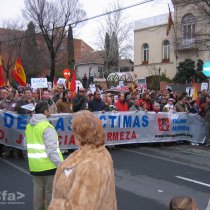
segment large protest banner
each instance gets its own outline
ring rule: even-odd
[[[162,112],[158,113],[150,112],[145,112],[118,112],[114,113],[110,112],[105,113],[95,112],[95,114],[101,119],[106,135],[106,145],[114,145],[136,143],[142,143],[161,142],[183,140],[199,143],[203,143],[205,139],[205,128],[203,119],[198,115],[182,113],[176,113],[174,114]],[[9,112],[0,111],[0,143],[23,149],[25,149],[26,145],[24,137],[25,128],[30,119],[31,116],[27,115],[20,115]],[[67,149],[72,149],[76,148],[74,138],[71,130],[73,114],[61,114],[54,114],[49,118],[57,131],[60,145],[60,148]]]

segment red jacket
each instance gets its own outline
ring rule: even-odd
[[[116,102],[115,105],[117,107],[118,111],[129,111],[129,108],[127,103],[125,102],[121,102],[120,100]]]

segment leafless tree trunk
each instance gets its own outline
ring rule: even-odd
[[[105,63],[109,63],[113,61],[114,60],[116,64],[116,59],[119,59],[119,57],[123,57],[128,58],[132,57],[131,53],[132,49],[131,32],[132,34],[133,29],[132,25],[129,23],[125,16],[123,16],[123,11],[117,11],[117,12],[106,15],[101,23],[101,25],[99,29],[98,38],[98,43],[96,43],[101,50],[104,50],[104,57]],[[115,10],[120,9],[120,3],[116,0],[110,7],[106,9],[106,12],[114,11]],[[107,46],[106,41],[106,34],[108,34],[110,38],[110,52],[105,52],[107,50],[106,47]],[[115,72],[117,67],[115,68]],[[111,71],[110,69],[107,71]]]
[[[66,36],[67,31],[66,26],[72,23],[76,23],[86,16],[85,12],[80,5],[79,0],[59,0],[52,2],[48,0],[25,0],[25,9],[22,14],[29,20],[33,21],[33,22],[39,29],[44,38],[46,44],[50,54],[51,67],[50,68],[50,80],[53,81],[55,74],[55,68],[57,53],[63,41]]]

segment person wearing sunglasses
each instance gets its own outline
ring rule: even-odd
[[[86,97],[85,90],[82,86],[81,88],[79,88],[78,94],[76,96],[73,101],[73,112],[77,112],[83,110],[88,109],[88,101]]]

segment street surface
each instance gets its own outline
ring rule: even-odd
[[[172,197],[178,195],[185,195],[193,197],[197,202],[199,210],[210,210],[210,147],[183,145],[169,146],[153,147],[149,145],[142,144],[137,146],[131,145],[119,147],[115,150],[110,151],[114,162],[118,208],[120,210],[166,210],[169,202]],[[0,210],[32,210],[33,186],[32,179],[28,171],[27,162],[22,159],[18,160],[11,158],[5,159],[0,159],[0,166],[1,170],[0,177]]]

